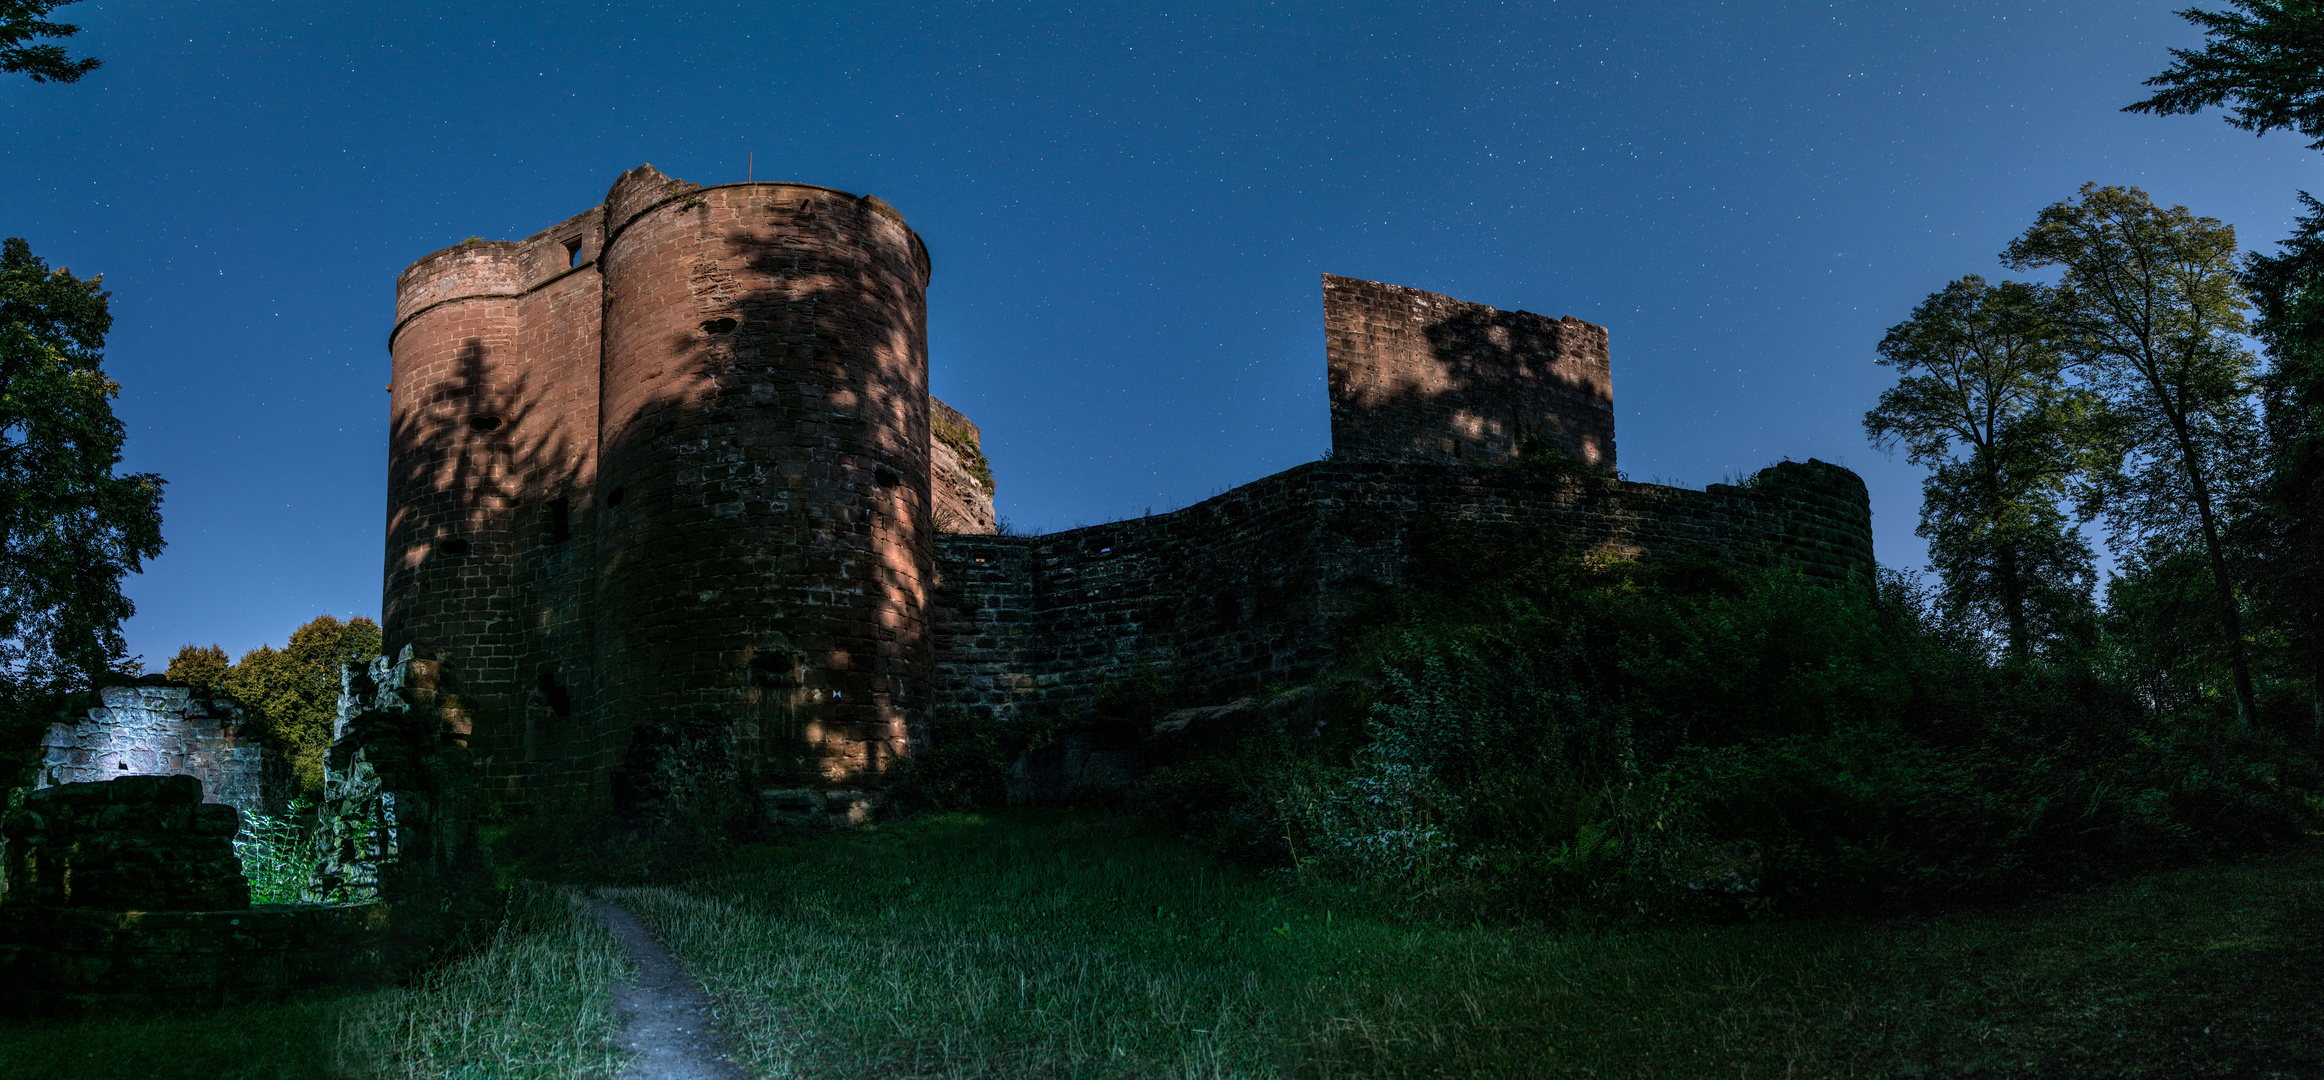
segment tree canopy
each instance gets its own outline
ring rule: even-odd
[[[2096,474],[2098,498],[2116,537],[2167,546],[2201,546],[2214,579],[2240,716],[2251,718],[2257,712],[2235,588],[2223,540],[2223,521],[2255,484],[2257,418],[2252,399],[2257,360],[2244,346],[2246,299],[2237,274],[2234,228],[2179,207],[2160,208],[2139,188],[2085,184],[2077,198],[2052,205],[2002,253],[2006,265],[2021,270],[2056,266],[2064,272],[2048,307],[2068,353],[2080,362],[2091,386],[2105,397],[2121,440],[2119,458]]]
[[[0,677],[22,692],[82,688],[128,662],[119,624],[135,611],[121,591],[121,580],[163,549],[159,518],[163,479],[151,473],[115,475],[125,434],[110,405],[120,388],[101,371],[101,349],[112,319],[100,279],[81,280],[65,269],[50,270],[20,238],[0,244]]]
[[[74,82],[103,65],[95,58],[72,59],[61,46],[52,43],[26,44],[38,39],[71,37],[81,31],[78,25],[51,22],[43,18],[56,8],[76,0],[0,0],[0,72],[26,74],[36,82]]]
[[[1902,378],[1864,418],[1867,433],[1879,448],[1904,447],[1910,461],[1933,470],[1925,482],[1920,535],[1929,540],[1932,564],[1943,583],[1941,599],[1952,613],[1982,628],[1998,628],[2012,658],[2025,659],[2038,641],[2056,639],[2087,618],[2094,576],[2092,551],[2058,506],[2073,479],[2085,469],[2100,412],[2091,393],[2067,386],[2060,330],[2050,315],[2051,289],[2013,281],[1992,285],[1972,274],[1931,295],[1878,345],[1881,364],[1895,367]]]
[[[219,646],[184,646],[170,664],[168,677],[199,687],[216,686],[240,703],[287,752],[295,778],[310,795],[321,791],[323,758],[333,736],[343,664],[372,660],[380,654],[381,630],[371,619],[359,616],[343,621],[324,613],[293,631],[283,649],[262,644],[229,667]]]
[[[2180,10],[2178,15],[2205,29],[2208,44],[2201,50],[2172,48],[2173,66],[2143,84],[2160,88],[2153,96],[2124,107],[2124,111],[2162,115],[2191,114],[2213,107],[2229,105],[2229,124],[2261,135],[2273,130],[2295,131],[2312,139],[2311,148],[2324,149],[2324,4],[2314,0],[2229,0],[2235,11]]]

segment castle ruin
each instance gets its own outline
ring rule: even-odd
[[[1035,537],[997,535],[974,424],[929,395],[925,297],[932,260],[901,214],[880,199],[795,183],[690,184],[643,166],[619,177],[602,204],[518,242],[467,242],[421,258],[397,280],[383,627],[390,656],[408,647],[441,665],[445,714],[484,767],[484,795],[505,811],[606,803],[652,747],[708,738],[767,803],[851,818],[885,771],[912,753],[939,707],[991,718],[1069,716],[1129,672],[1160,672],[1214,700],[1315,677],[1331,662],[1331,625],[1367,583],[1400,584],[1415,524],[1442,520],[1549,531],[1585,548],[1642,558],[1694,555],[1756,564],[1795,563],[1828,580],[1872,578],[1868,498],[1854,474],[1819,462],[1778,466],[1748,485],[1689,490],[1617,479],[1607,330],[1579,320],[1505,311],[1403,287],[1327,275],[1323,284],[1333,453],[1175,512]]]

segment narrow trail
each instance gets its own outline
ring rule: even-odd
[[[613,1006],[623,1025],[623,1044],[637,1055],[620,1073],[620,1080],[748,1080],[726,1051],[727,1038],[712,1016],[708,999],[674,956],[652,934],[632,912],[614,904],[592,900],[592,908],[642,970],[635,986],[615,985]]]

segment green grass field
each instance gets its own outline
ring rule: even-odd
[[[769,1077],[1359,1077],[2318,1076],[2324,1063],[2324,844],[2238,865],[2176,871],[2031,905],[1926,918],[1804,921],[1678,930],[1428,925],[1306,885],[1231,871],[1137,821],[1097,814],[953,814],[748,850],[667,884],[607,891],[640,913],[705,982],[756,1074]],[[311,1004],[154,1020],[0,1026],[0,1075],[282,1077],[332,1075],[332,1058],[359,1075],[468,1078],[601,1075],[616,1067],[602,982],[622,969],[603,934],[541,888],[493,944],[411,988]]]

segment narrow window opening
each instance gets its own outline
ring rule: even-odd
[[[568,498],[560,497],[551,500],[548,504],[548,543],[559,544],[570,539],[570,502]]]
[[[487,433],[495,431],[502,427],[504,422],[502,418],[496,415],[484,415],[471,418],[468,423],[471,429],[480,433]]]
[[[128,767],[125,762],[117,762],[117,770],[122,771],[126,771]]]
[[[882,487],[892,487],[901,483],[901,478],[899,474],[885,467],[875,468],[874,477],[875,483]]]
[[[569,690],[557,681],[557,666],[552,664],[538,670],[536,682],[544,703],[553,717],[564,718],[571,714],[571,700]]]
[[[609,494],[607,498],[607,503],[608,507],[618,507],[623,502],[625,495],[625,489],[621,487],[616,487]]]
[[[459,538],[451,538],[441,541],[440,548],[445,554],[456,556],[466,555],[470,549],[470,545],[467,540]]]
[[[703,322],[700,327],[705,333],[716,335],[732,332],[738,325],[737,319],[729,317],[720,317]]]
[[[575,236],[565,240],[564,245],[568,253],[568,266],[579,266],[582,262],[583,241],[581,237]]]

